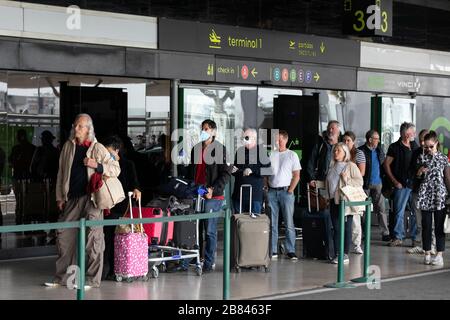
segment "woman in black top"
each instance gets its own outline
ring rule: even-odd
[[[110,211],[104,210],[104,219],[118,219],[124,215],[127,210],[129,202],[128,194],[129,190],[133,192],[133,198],[137,200],[141,199],[141,194],[139,187],[135,166],[133,162],[125,158],[123,152],[123,144],[121,139],[116,136],[111,136],[104,141],[104,145],[115,159],[119,161],[121,172],[118,178],[120,181],[124,190],[126,197],[123,201],[114,206]],[[116,226],[104,226],[105,245],[104,258],[103,279],[111,280],[115,280],[114,267],[114,238]]]

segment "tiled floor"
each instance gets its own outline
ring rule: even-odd
[[[92,289],[86,292],[86,299],[165,299],[169,300],[190,299],[222,299],[222,252],[219,251],[216,272],[197,276],[192,268],[189,272],[161,273],[157,279],[151,279],[147,282],[141,282],[137,281],[132,283],[105,281],[100,289]],[[292,292],[321,287],[325,284],[336,281],[337,267],[324,261],[301,259],[294,261],[281,258],[272,262],[271,272],[243,270],[240,274],[231,273],[231,299],[246,299],[276,294]],[[48,257],[11,261],[0,261],[0,299],[76,299],[76,291],[65,288],[52,289],[43,287],[43,283],[51,279],[53,274],[55,257]],[[390,248],[380,241],[373,241],[372,250],[372,264],[380,267],[382,278],[410,274],[439,269],[439,267],[427,266],[422,263],[423,257],[419,255],[410,255],[406,253],[406,247]],[[363,255],[350,255],[350,264],[345,267],[345,280],[361,276],[362,271]],[[450,266],[450,254],[445,260],[445,267]],[[301,253],[301,240],[297,250]]]

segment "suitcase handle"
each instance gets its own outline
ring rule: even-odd
[[[133,219],[132,201],[132,198],[133,192],[129,191],[128,194],[129,198],[130,212],[130,218]],[[139,216],[140,219],[142,219],[142,211],[141,202],[141,198],[139,198],[137,202],[138,202]],[[134,225],[132,222],[131,227],[131,232],[134,233]],[[141,229],[141,233],[143,233],[143,225],[144,224],[140,223]]]
[[[310,195],[311,190],[310,189],[309,182],[307,185],[307,193],[308,207],[308,211],[311,212]],[[316,206],[318,212],[319,210],[319,193],[317,185],[317,183],[315,188],[316,196]]]
[[[250,216],[252,213],[252,185],[250,184],[242,184],[240,188],[240,206],[239,213],[242,214],[242,192],[244,187],[248,187],[250,189],[249,192],[250,190],[249,210]]]

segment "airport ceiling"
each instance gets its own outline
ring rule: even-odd
[[[257,28],[340,37],[348,37],[342,33],[342,12],[343,0],[213,0],[111,0],[107,1],[93,0],[31,0],[26,2],[48,4],[64,6],[77,5],[85,9],[172,18],[178,19],[219,23]],[[393,0],[393,37],[382,37],[364,38],[368,41],[439,50],[450,51],[450,0]]]

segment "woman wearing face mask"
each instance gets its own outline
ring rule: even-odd
[[[335,264],[339,263],[337,255],[339,251],[340,242],[339,209],[339,203],[343,196],[341,189],[343,186],[363,187],[363,178],[356,164],[351,161],[351,155],[349,149],[345,143],[340,142],[335,145],[332,151],[333,158],[326,179],[326,188],[330,201],[330,211],[334,232],[334,247],[336,252],[335,257],[331,262]],[[349,263],[348,253],[351,242],[351,230],[353,217],[350,213],[351,208],[347,206],[345,220],[344,263]]]
[[[346,131],[343,136],[343,141],[348,147],[350,151],[351,157],[351,161],[356,164],[360,171],[362,176],[365,174],[366,162],[365,156],[363,151],[355,147],[356,138],[355,134],[351,131]],[[359,254],[363,254],[361,247],[362,237],[361,216],[357,215],[353,217],[352,229],[352,233],[353,253]]]
[[[419,168],[416,174],[419,177],[423,175],[423,179],[418,191],[417,206],[422,211],[422,228],[423,248],[425,252],[424,264],[428,265],[443,266],[443,253],[445,249],[445,234],[443,229],[445,218],[445,205],[447,194],[448,194],[444,178],[445,173],[449,165],[447,157],[442,154],[439,150],[439,142],[436,132],[430,131],[424,138],[424,144],[425,154],[420,156],[417,161]],[[431,260],[431,249],[432,227],[433,215],[434,219],[437,255]]]

